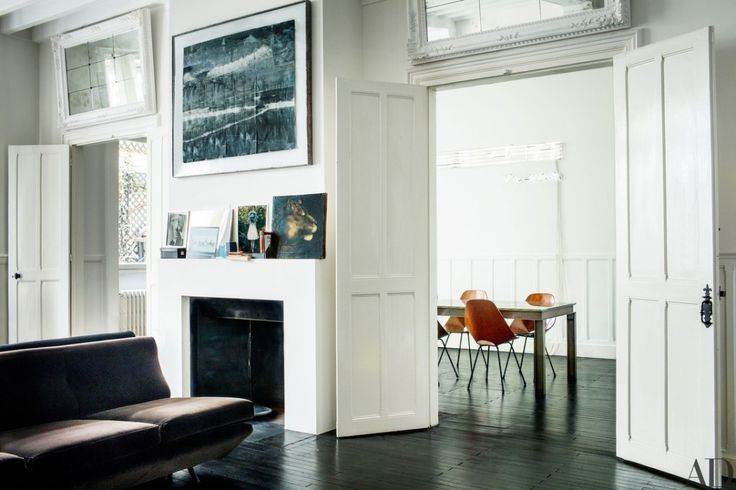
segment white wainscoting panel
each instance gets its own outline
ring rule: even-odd
[[[722,426],[722,446],[724,450],[724,457],[732,461],[736,461],[736,335],[734,321],[736,317],[736,280],[736,254],[724,254],[719,257],[721,286],[726,292],[726,297],[718,300],[721,322],[725,322],[726,327],[720,340],[724,344],[722,362],[724,375],[721,380],[723,421]]]
[[[614,278],[615,257],[605,255],[564,256],[560,261],[551,255],[541,256],[504,256],[442,259],[438,260],[438,299],[458,298],[465,289],[485,289],[490,298],[500,301],[523,300],[531,292],[541,291],[554,293],[559,301],[572,301],[576,303],[578,339],[578,356],[615,359],[614,300],[615,289]],[[557,319],[558,325],[547,333],[548,347],[551,354],[566,355],[564,319]],[[451,336],[448,346],[457,347],[459,336]],[[558,280],[560,268],[563,273],[563,281]],[[526,349],[532,348],[530,343]]]

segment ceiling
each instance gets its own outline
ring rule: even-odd
[[[42,41],[52,36],[97,22],[102,19],[113,17],[149,5],[162,3],[166,0],[11,0],[0,0],[0,34],[13,35],[21,33],[32,38],[36,42]]]

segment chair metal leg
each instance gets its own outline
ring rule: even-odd
[[[456,362],[458,373],[460,369],[460,360],[462,349],[463,333],[465,332],[461,332],[459,335],[460,336],[459,347],[458,346],[457,362]]]
[[[191,478],[197,486],[198,485],[201,483],[201,482],[193,467],[188,467],[190,468],[187,468]]]
[[[501,365],[500,352],[498,346],[496,346],[497,353],[497,357],[499,372],[502,389],[502,395],[505,395],[505,391],[503,375]]]
[[[467,331],[463,333],[466,335],[467,339],[468,350],[469,360],[469,365],[472,359],[471,345],[470,338],[470,332]]]
[[[556,373],[554,367],[552,363],[551,358],[547,349],[545,345],[545,352],[551,368],[553,373],[553,378],[556,378]]]
[[[486,353],[486,358],[488,362],[486,364],[486,384],[488,381],[488,375],[490,360],[490,346],[487,346]]]
[[[526,382],[521,368],[521,364],[519,361],[515,351],[512,344],[510,344],[510,350],[509,357],[513,354],[516,363],[523,382],[524,386],[526,386]],[[508,363],[508,357],[507,359],[507,365]],[[523,363],[523,359],[522,357],[522,361]]]
[[[520,368],[523,367],[525,351],[526,349],[528,339],[529,338],[525,336],[524,339],[524,344],[522,354],[521,364]]]
[[[476,354],[475,361],[475,362],[471,364],[471,375],[468,384],[467,389],[469,390],[473,378],[475,366],[477,362],[478,356],[478,355],[480,352],[481,347],[480,346]]]
[[[448,361],[449,361],[457,379],[459,376],[458,371],[455,367],[454,363],[453,363],[449,352],[447,349],[446,344],[446,340],[444,339],[440,339],[440,340],[442,344],[441,352],[440,356],[438,360],[438,366],[440,365],[442,358],[444,354],[447,354]]]

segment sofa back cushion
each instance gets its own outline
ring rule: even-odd
[[[76,396],[67,382],[64,355],[58,348],[43,348],[0,353],[0,431],[25,426],[77,417],[79,411]]]
[[[74,345],[63,348],[68,382],[78,402],[80,418],[96,412],[157,399],[170,397],[170,390],[163,376],[158,359],[157,347],[153,338],[147,337],[131,338]]]

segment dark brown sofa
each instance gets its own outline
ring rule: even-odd
[[[169,388],[160,369],[156,344],[150,337],[109,340],[0,352],[0,488],[127,488],[227,454],[252,432],[252,427],[246,422],[253,417],[253,406],[248,400],[215,397],[171,398]]]

